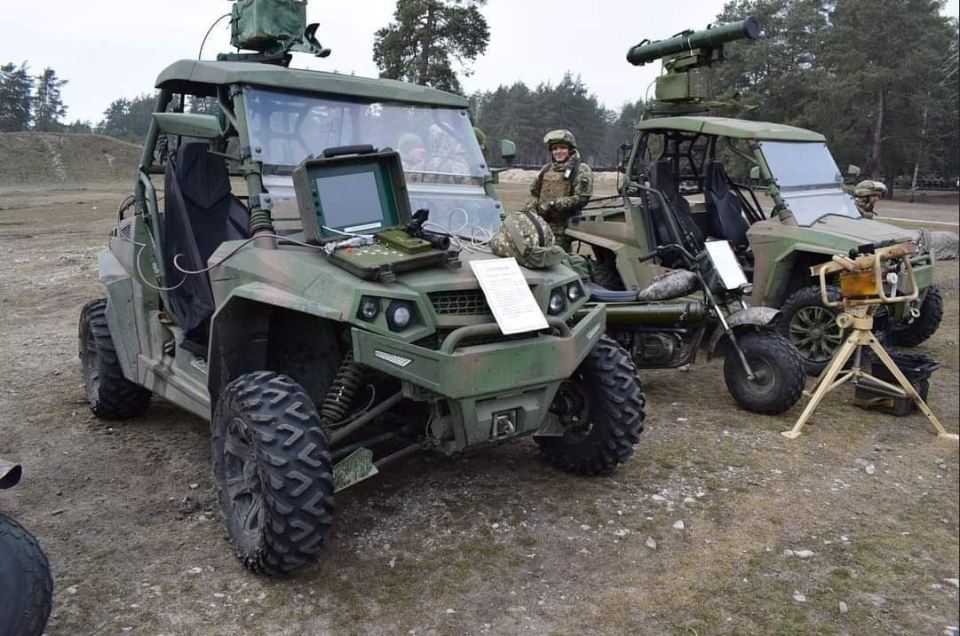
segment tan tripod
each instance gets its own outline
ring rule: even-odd
[[[852,380],[857,381],[863,379],[896,395],[912,399],[934,427],[938,436],[958,440],[958,435],[947,432],[922,398],[873,335],[873,316],[880,305],[908,302],[918,298],[918,289],[908,255],[917,251],[913,243],[902,243],[878,249],[872,254],[853,259],[837,255],[831,261],[811,268],[811,274],[819,276],[822,300],[825,306],[842,307],[843,311],[837,318],[839,328],[850,330],[846,339],[817,380],[811,399],[792,429],[780,433],[791,440],[801,435],[801,430],[824,397],[831,391]],[[886,295],[883,287],[884,263],[890,268],[898,262],[902,263],[903,271],[910,281],[910,293],[902,296]],[[883,381],[863,371],[861,367],[861,347],[869,347],[897,380],[899,387]],[[837,302],[828,298],[826,275],[839,272],[841,300]],[[854,359],[852,368],[844,372],[844,366],[853,355]]]

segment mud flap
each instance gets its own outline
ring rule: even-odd
[[[744,308],[726,319],[728,324],[735,333],[740,328],[746,326],[765,327],[772,324],[780,313],[778,309],[762,306]],[[707,345],[707,359],[710,360],[725,352],[727,340],[722,324],[718,324],[712,333]]]
[[[338,492],[375,475],[379,472],[373,462],[373,451],[361,447],[337,463],[333,469],[334,492]]]

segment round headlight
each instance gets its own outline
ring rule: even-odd
[[[376,298],[368,297],[362,297],[360,303],[358,310],[358,317],[369,322],[374,320],[379,313],[380,307],[380,303]]]
[[[565,308],[566,303],[563,289],[556,289],[551,292],[548,304],[548,313],[551,315],[556,315],[561,313]]]
[[[387,319],[389,328],[394,331],[398,331],[406,328],[411,322],[413,314],[412,308],[410,304],[402,301],[394,301],[389,307],[387,311]]]
[[[572,282],[567,287],[567,296],[570,301],[574,302],[581,298],[583,294],[583,290],[578,282]]]

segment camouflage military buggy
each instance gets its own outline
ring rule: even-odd
[[[862,217],[850,196],[842,190],[843,178],[820,133],[778,124],[703,115],[714,103],[707,101],[705,73],[710,65],[722,59],[722,44],[737,39],[758,37],[761,28],[754,18],[698,32],[688,31],[666,40],[632,46],[626,58],[635,65],[663,58],[665,73],[656,79],[656,100],[639,126],[621,167],[624,173],[619,196],[593,202],[567,230],[568,236],[592,246],[597,262],[596,277],[609,286],[640,289],[655,276],[679,263],[673,253],[648,264],[638,258],[659,245],[679,244],[696,254],[708,239],[729,241],[752,286],[751,304],[780,309],[775,327],[797,347],[809,374],[822,370],[844,337],[835,320],[835,311],[821,305],[819,288],[809,274],[809,267],[863,244],[897,240],[917,240],[917,232]],[[922,292],[916,302],[901,304],[891,311],[888,330],[894,343],[909,346],[921,343],[935,332],[943,315],[940,293],[932,284],[934,256],[924,246],[911,262]]]
[[[332,525],[335,492],[373,475],[392,462],[423,450],[449,454],[530,434],[558,467],[583,474],[607,472],[630,456],[642,430],[644,400],[635,368],[624,350],[604,335],[604,308],[578,315],[587,298],[577,273],[563,265],[522,272],[549,328],[503,336],[469,263],[495,257],[474,247],[497,232],[501,212],[462,97],[411,84],[287,68],[291,49],[326,54],[305,22],[302,2],[244,0],[234,5],[234,45],[255,51],[222,56],[216,61],[176,61],[157,80],[159,95],[137,175],[134,195],[122,205],[98,267],[107,298],[86,304],[79,319],[80,357],[87,398],[95,415],[109,420],[142,414],[155,394],[211,422],[214,482],[230,542],[246,568],[274,575],[314,562]],[[405,135],[415,135],[422,146],[408,157],[393,151]],[[205,99],[215,114],[184,113],[188,97]],[[162,174],[162,199],[153,183]]]

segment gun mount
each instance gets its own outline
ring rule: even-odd
[[[257,53],[230,53],[218,55],[218,60],[233,61],[247,61],[289,65],[292,52],[304,52],[323,58],[331,53],[330,49],[323,47],[316,39],[316,31],[319,25],[315,23],[307,25],[306,10],[307,0],[235,0],[230,13],[231,35],[231,44],[238,49],[252,50]]]
[[[626,58],[629,63],[639,66],[662,58],[664,73],[656,79],[654,114],[676,115],[707,111],[708,94],[705,69],[724,60],[723,44],[742,39],[754,40],[761,36],[761,26],[758,20],[752,16],[737,22],[712,27],[699,31],[687,30],[665,40],[651,41],[645,40],[629,49]]]

